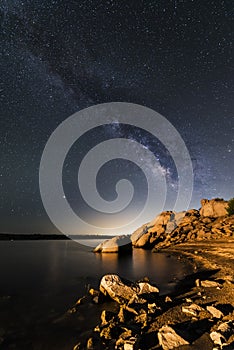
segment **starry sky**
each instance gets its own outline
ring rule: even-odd
[[[0,88],[0,232],[56,232],[43,207],[39,191],[38,176],[41,156],[49,136],[60,123],[74,113],[84,108],[101,103],[115,101],[136,103],[153,109],[169,120],[182,136],[190,153],[194,170],[194,191],[190,207],[199,207],[201,198],[221,197],[227,199],[234,197],[234,114],[233,78],[234,68],[232,46],[233,7],[231,1],[175,0],[156,1],[148,0],[121,1],[29,0],[2,0],[0,4],[1,42],[0,67],[1,71]],[[75,143],[68,155],[64,165],[64,189],[73,209],[85,216],[88,210],[83,204],[76,186],[78,165],[88,150],[103,140],[111,138],[123,137],[138,141],[154,153],[161,165],[172,193],[176,191],[177,175],[173,160],[159,141],[143,130],[114,123],[91,131]],[[114,183],[123,177],[130,179],[137,189],[134,199],[135,207],[140,206],[146,197],[146,182],[142,172],[133,165],[120,160],[104,166],[98,175],[97,186],[104,199],[112,200],[116,194],[113,190]]]

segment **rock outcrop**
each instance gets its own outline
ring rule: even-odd
[[[180,222],[176,228],[169,234],[165,234],[161,235],[161,241],[155,243],[154,250],[158,250],[180,243],[189,242],[193,242],[207,240],[213,240],[231,238],[234,236],[234,216],[227,216],[215,217],[201,216],[198,210],[193,209],[186,212],[184,218]]]
[[[192,209],[182,212],[177,213],[170,211],[164,211],[148,223],[143,225],[139,228],[130,236],[120,236],[104,242],[94,249],[95,252],[114,252],[129,251],[130,247],[138,248],[159,250],[168,247],[172,245],[189,241],[197,241],[217,239],[223,239],[234,236],[234,215],[230,216],[227,215],[227,210],[228,202],[221,199],[210,199],[212,200],[203,199],[201,202],[202,206],[200,210]]]
[[[170,211],[166,211],[164,212],[163,212],[155,218],[149,223],[144,225],[134,232],[131,236],[133,247],[138,248],[152,248],[155,244],[156,242],[160,241],[161,237],[161,236],[165,234],[167,230],[167,226],[169,222],[172,223],[173,221],[172,217],[176,217],[174,213]]]
[[[130,236],[126,235],[120,235],[122,236],[118,236],[111,238],[113,239],[106,240],[98,245],[93,251],[96,253],[118,253],[127,252],[131,251],[132,247]]]
[[[223,200],[224,199],[217,199],[219,198],[215,199],[207,200],[209,199],[203,199],[201,200],[201,204],[200,215],[206,217],[210,217],[215,218],[227,215],[227,210],[228,202]]]

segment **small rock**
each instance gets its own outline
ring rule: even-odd
[[[226,337],[228,337],[233,333],[234,327],[234,322],[232,321],[227,321],[229,322],[224,322],[219,325],[217,329],[220,333]]]
[[[220,285],[218,282],[209,280],[203,280],[205,281],[201,281],[201,287],[207,288],[214,287],[216,288],[221,286]]]
[[[104,326],[108,324],[109,322],[113,320],[115,315],[114,313],[109,311],[103,310],[101,314],[101,326]]]
[[[162,348],[165,350],[171,350],[177,347],[184,345],[188,345],[189,343],[175,332],[170,326],[164,326],[159,330],[158,335],[159,344],[163,347]]]
[[[130,338],[124,342],[124,350],[135,350],[139,349],[138,344],[139,344],[139,340],[138,337],[135,336]]]
[[[196,304],[192,304],[188,306],[183,306],[182,308],[182,312],[183,312],[190,315],[197,317],[199,313],[204,310],[203,308]]]
[[[89,290],[89,294],[94,297],[99,296],[100,292],[99,291],[92,288]]]
[[[222,347],[226,342],[226,340],[224,336],[218,332],[214,331],[212,333],[211,331],[210,338],[212,339],[213,343]]]
[[[195,282],[196,287],[200,287],[201,285],[201,281],[198,279],[196,279]]]
[[[165,297],[165,302],[168,303],[168,302],[172,302],[172,299],[168,296]]]
[[[95,304],[99,304],[99,296],[95,296],[92,300]]]
[[[141,328],[143,328],[147,326],[148,322],[148,317],[147,313],[143,310],[141,310],[140,314],[136,316],[135,317],[134,319],[136,323],[140,323],[142,325]]]
[[[161,310],[161,307],[159,307],[155,304],[157,303],[149,303],[148,306],[148,313],[150,314],[154,314],[157,310]]]
[[[191,298],[187,298],[184,300],[188,303],[192,303],[192,299]]]
[[[213,306],[207,306],[206,308],[207,310],[213,317],[218,319],[223,317],[224,316],[222,312]]]
[[[91,338],[89,338],[87,342],[87,350],[93,350],[94,348],[93,339]]]

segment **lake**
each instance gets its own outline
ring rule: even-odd
[[[48,348],[53,349],[51,332],[47,331],[42,327],[48,327],[48,322],[62,314],[82,296],[89,287],[98,288],[99,282],[103,275],[109,273],[116,273],[123,277],[134,281],[147,276],[158,286],[161,294],[166,294],[173,290],[177,282],[193,270],[191,266],[173,256],[161,253],[154,253],[142,250],[133,250],[132,254],[120,257],[116,254],[93,254],[90,247],[82,246],[73,241],[66,240],[58,241],[0,241],[0,333],[2,328],[6,335],[6,346],[0,349],[8,349],[17,344],[16,349],[46,349],[46,344],[39,346],[44,331],[47,340]],[[64,326],[63,332],[58,332],[57,339],[68,332],[66,336],[70,336],[69,345],[75,335],[71,329],[66,330]],[[66,341],[62,338],[60,346],[56,345],[56,349],[71,349],[68,345],[61,345]],[[39,337],[40,333],[40,339],[32,346],[34,339]],[[30,342],[31,346],[25,344],[26,339]],[[27,335],[29,331],[32,338]]]

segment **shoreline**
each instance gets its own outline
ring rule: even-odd
[[[163,349],[158,342],[158,335],[163,328],[168,327],[175,331],[178,337],[182,337],[184,341],[188,345],[183,345],[183,350],[198,350],[202,349],[211,350],[215,348],[220,349],[222,347],[214,343],[213,336],[218,334],[217,328],[221,325],[226,328],[230,325],[234,326],[234,277],[233,273],[234,269],[234,239],[229,240],[205,241],[199,241],[179,244],[157,251],[160,253],[164,253],[175,256],[179,259],[183,259],[193,266],[193,272],[181,280],[177,283],[174,290],[166,296],[160,295],[155,299],[155,303],[161,308],[161,311],[152,316],[147,315],[147,321],[136,333],[134,338],[140,340],[140,346],[135,349]],[[80,334],[79,347],[73,349],[86,349],[85,343],[99,341],[98,335],[96,331],[91,330],[85,335]],[[225,339],[227,345],[222,345],[224,349],[230,350],[234,348],[234,327],[230,334]],[[123,325],[132,334],[132,327],[139,327],[139,324],[135,317]],[[194,311],[190,314],[182,311],[194,306],[201,311]],[[121,323],[117,320],[113,327],[115,331],[122,327]],[[94,329],[108,329],[108,321],[104,328],[101,323]],[[108,348],[108,340],[101,344],[103,349]],[[220,337],[224,339],[224,335],[220,333]],[[217,317],[215,313],[222,315]],[[214,316],[212,313],[214,309]]]

